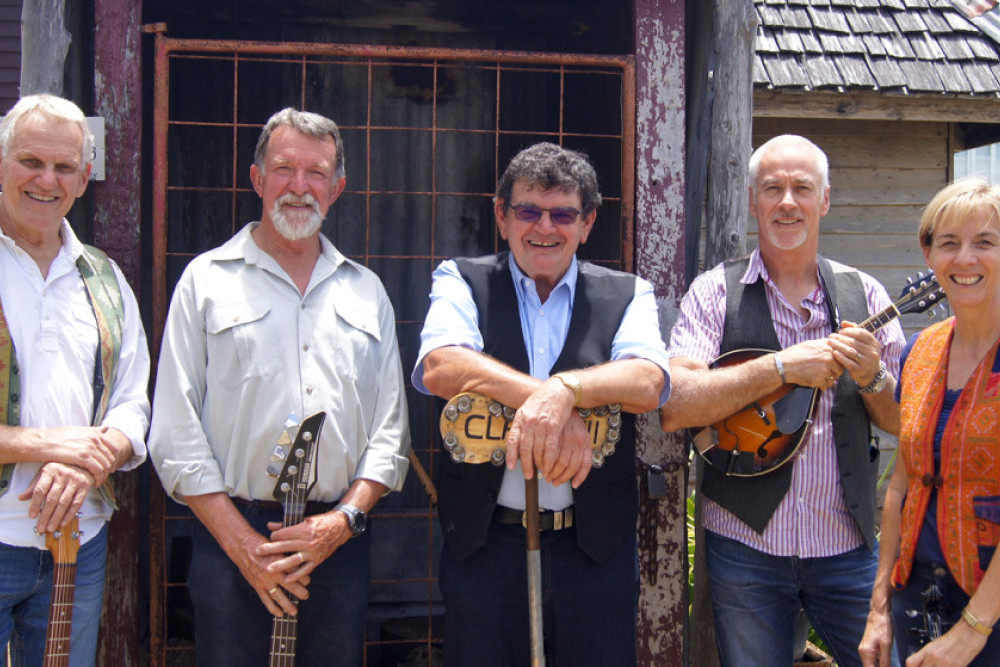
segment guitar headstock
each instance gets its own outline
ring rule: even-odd
[[[900,314],[925,312],[944,302],[947,297],[937,280],[933,272],[929,271],[926,275],[918,273],[916,280],[907,279],[908,283],[902,290],[899,300],[894,304]]]
[[[52,554],[55,564],[75,564],[80,546],[79,520],[77,515],[66,525],[56,530],[45,534],[46,547]]]
[[[273,494],[274,498],[283,503],[290,500],[296,499],[304,504],[306,498],[313,483],[311,479],[316,447],[326,416],[326,412],[319,412],[305,419],[300,426],[294,441],[285,452],[280,446],[276,453],[280,450],[284,457],[284,463],[277,479]],[[270,466],[267,472],[271,473]]]

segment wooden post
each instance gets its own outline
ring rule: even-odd
[[[715,0],[710,8],[702,8],[703,15],[711,12],[713,16],[698,16],[711,26],[711,36],[694,57],[698,59],[692,66],[693,72],[702,72],[705,78],[691,85],[704,86],[707,92],[705,103],[698,109],[699,117],[690,121],[689,126],[704,126],[711,117],[711,131],[702,156],[697,162],[697,176],[692,173],[691,178],[705,179],[708,185],[704,219],[706,232],[705,268],[710,268],[724,260],[744,254],[746,249],[746,228],[748,211],[747,168],[751,146],[754,39],[756,30],[756,15],[752,0]],[[692,602],[690,637],[690,664],[706,667],[717,667],[719,663],[704,554],[704,530],[701,519],[701,508],[698,502],[695,520],[694,598]],[[699,459],[696,469],[696,488],[701,482],[702,466]],[[697,234],[701,229],[689,229],[688,234]]]
[[[94,79],[95,114],[106,119],[106,181],[93,183],[94,243],[103,249],[118,263],[138,298],[140,294],[141,162],[142,106],[140,27],[142,11],[142,0],[95,0]],[[139,536],[146,532],[139,517],[138,471],[114,476],[120,505],[109,526],[109,553],[105,602],[97,664],[112,667],[139,665],[139,621],[140,617]]]
[[[71,36],[65,26],[65,0],[24,0],[22,8],[20,97],[31,94],[48,93],[62,96],[65,62],[71,41]]]
[[[685,95],[685,3],[681,0],[635,0],[636,103],[635,192],[635,272],[653,282],[661,312],[661,327],[667,336],[684,289]],[[687,612],[686,525],[685,502],[686,473],[682,467],[666,475],[666,498],[644,499],[640,530],[640,592],[638,627],[638,656],[640,665],[680,665],[684,663],[684,641]],[[684,450],[680,440],[662,433],[655,413],[641,416],[637,423],[637,453],[645,463],[662,465],[680,459]]]

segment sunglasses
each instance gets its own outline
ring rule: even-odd
[[[547,212],[551,221],[554,225],[560,226],[573,224],[578,218],[583,211],[570,207],[552,208],[548,209],[529,204],[517,204],[510,207],[514,212],[515,218],[519,221],[526,223],[533,224],[537,222],[541,219],[543,213]]]

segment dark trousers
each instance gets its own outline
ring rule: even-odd
[[[192,533],[192,561],[188,579],[189,591],[195,611],[196,656],[198,664],[205,667],[258,667],[266,664],[269,653],[273,617],[264,606],[256,593],[211,535],[199,522]],[[366,533],[360,537],[350,540],[312,572],[308,599],[300,601],[296,667],[362,665],[368,599],[370,535]],[[268,521],[282,521],[281,512],[247,508],[239,508],[251,525],[265,536],[270,534],[266,527]]]
[[[920,632],[924,627],[923,609],[921,595],[932,584],[936,583],[943,596],[940,606],[943,627],[942,632],[947,632],[955,623],[965,623],[960,614],[970,599],[948,572],[946,566],[915,562],[910,578],[905,588],[893,592],[892,603],[892,615],[895,643],[901,665],[909,656],[921,649]],[[1000,664],[1000,633],[994,632],[988,639],[983,649],[968,667],[995,667]],[[916,612],[916,616],[910,617],[908,611]]]
[[[574,529],[542,532],[540,552],[542,575],[543,623],[547,666],[554,667],[623,667],[636,665],[636,619],[639,588],[637,550],[634,536],[625,542],[605,564],[598,565],[577,548]],[[450,667],[522,666],[531,664],[525,530],[517,525],[493,525],[490,529],[486,546],[464,561],[457,561],[446,546],[443,551],[440,568],[440,582],[446,609],[445,664]]]

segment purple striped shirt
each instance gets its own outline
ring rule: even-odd
[[[822,391],[816,420],[796,456],[789,490],[761,535],[714,502],[702,496],[704,527],[768,554],[777,556],[824,557],[844,553],[863,544],[862,535],[848,512],[842,493],[831,419],[834,391]],[[682,301],[678,320],[672,329],[668,357],[688,357],[710,364],[719,354],[726,309],[725,269],[720,265],[697,277]],[[757,249],[741,282],[749,284],[763,277],[768,305],[780,345],[785,348],[804,341],[826,337],[832,329],[823,291],[818,287],[800,304],[810,313],[807,320],[787,301],[771,280]],[[898,378],[898,357],[906,341],[897,319],[874,334],[883,345],[882,357],[893,377]],[[867,274],[861,273],[870,313],[880,312],[892,303],[883,287]],[[833,262],[835,269],[844,267]]]

